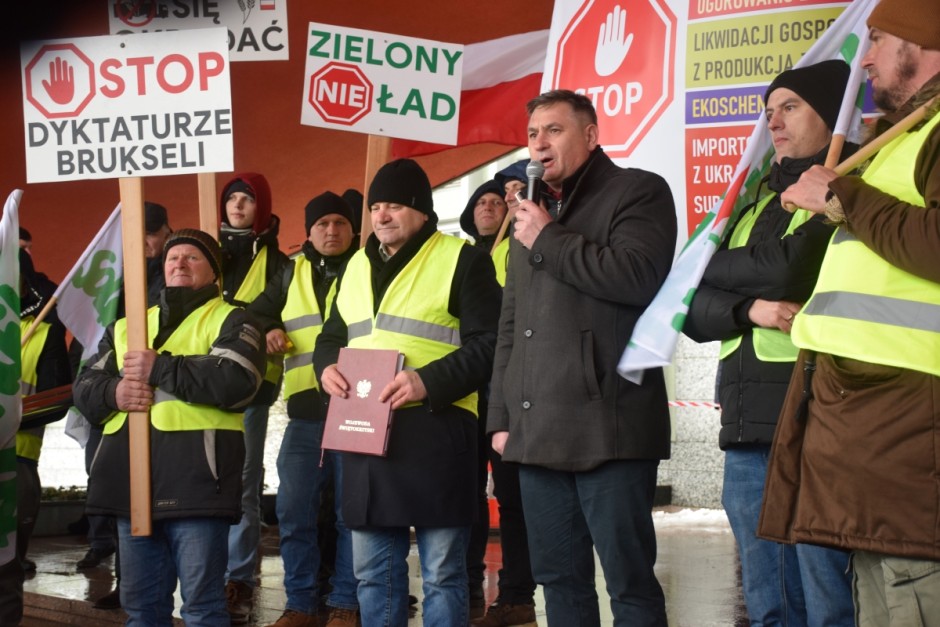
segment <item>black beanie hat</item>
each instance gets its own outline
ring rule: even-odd
[[[362,193],[353,188],[348,188],[341,196],[351,208],[353,217],[352,221],[354,234],[361,234],[361,226],[362,220],[364,199]]]
[[[410,159],[399,159],[383,165],[376,174],[369,188],[368,195],[368,203],[369,207],[378,202],[386,202],[400,204],[414,209],[429,216],[429,222],[437,224],[437,216],[433,208],[433,201],[431,187],[428,177],[419,164]]]
[[[305,208],[305,234],[309,236],[311,227],[320,219],[324,216],[331,214],[337,214],[342,216],[348,220],[352,226],[353,222],[352,217],[352,211],[348,203],[341,197],[330,191],[326,191],[308,202]]]
[[[216,276],[216,279],[221,279],[221,249],[217,241],[209,234],[197,229],[180,229],[169,236],[164,246],[163,255],[163,262],[165,263],[168,251],[174,246],[181,244],[190,244],[200,249],[210,264]]]
[[[165,207],[159,204],[145,201],[144,205],[145,211],[145,229],[147,233],[155,233],[161,229],[164,225],[168,225],[167,211]]]
[[[850,72],[849,66],[842,60],[828,60],[816,64],[784,71],[773,80],[764,95],[765,106],[773,90],[780,88],[787,88],[794,92],[809,104],[823,120],[831,131],[835,127]]]
[[[480,235],[474,221],[474,210],[477,202],[484,194],[491,193],[495,194],[501,198],[505,195],[502,186],[494,180],[490,180],[479,186],[471,196],[460,217],[459,222],[461,227],[464,231],[475,239],[479,239]]]

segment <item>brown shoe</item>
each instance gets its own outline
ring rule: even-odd
[[[293,610],[287,609],[277,621],[266,627],[318,627],[318,620],[316,616]]]
[[[330,607],[329,614],[325,627],[360,627],[359,616],[358,610]]]
[[[238,581],[230,581],[226,583],[225,590],[228,611],[232,625],[244,625],[249,622],[253,606],[253,588],[248,584]]]
[[[493,604],[488,609],[484,618],[472,622],[472,624],[478,627],[537,627],[535,608],[534,604],[521,604],[517,605],[499,604]]]

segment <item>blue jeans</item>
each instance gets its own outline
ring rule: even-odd
[[[287,599],[285,608],[315,615],[319,602],[317,579],[320,562],[317,528],[321,489],[330,481],[335,482],[335,503],[338,535],[332,589],[328,602],[330,606],[348,609],[357,609],[357,582],[353,574],[351,533],[344,527],[341,511],[341,458],[337,453],[327,452],[320,467],[321,447],[324,421],[290,419],[285,430],[277,461],[280,484],[277,495],[276,508],[279,525],[281,553],[284,565],[284,583]]]
[[[371,627],[405,627],[408,623],[408,588],[409,584],[407,559],[410,546],[410,530],[406,527],[397,528],[374,528],[352,531],[355,576],[359,579],[358,594],[362,624]],[[447,528],[415,528],[423,581],[422,586],[424,597],[422,608],[424,625],[436,627],[465,627],[468,621],[469,607],[466,556],[470,530],[470,526]]]
[[[151,536],[131,536],[129,518],[118,518],[118,527],[122,576],[120,582],[120,593],[122,605],[128,616],[127,626],[154,627],[169,627],[173,625],[174,592],[179,578],[182,602],[181,615],[188,627],[217,627],[229,625],[224,588],[226,545],[229,523],[224,518],[186,518],[154,521]]]
[[[269,405],[253,405],[246,408],[244,415],[245,458],[242,476],[242,516],[238,524],[231,527],[228,537],[228,562],[225,576],[227,580],[238,581],[254,587],[257,562],[257,551],[260,538],[260,502],[264,452],[269,409]]]
[[[613,460],[590,471],[568,472],[527,465],[518,468],[534,581],[543,586],[549,625],[561,627],[600,626],[599,607],[595,584],[595,548],[605,577],[615,626],[666,626],[664,595],[653,571],[656,557],[656,541],[651,512],[655,490],[658,460]]]
[[[736,540],[742,569],[742,588],[751,625],[763,627],[778,625],[788,627],[855,626],[849,567],[849,555],[845,552],[806,544],[786,545],[756,538],[756,531],[762,503],[765,479],[770,449],[769,445],[755,445],[750,447],[728,449],[725,453],[724,479],[722,501]]]

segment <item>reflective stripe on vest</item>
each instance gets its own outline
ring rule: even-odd
[[[46,342],[51,325],[47,322],[40,322],[34,332],[21,348],[21,367],[20,392],[23,397],[36,393],[38,361]],[[35,461],[39,460],[44,434],[44,426],[18,431],[15,438],[16,456]],[[33,323],[34,315],[21,319],[21,338]]]
[[[218,429],[243,431],[243,414],[201,404],[194,404],[183,401],[167,391],[156,388],[154,402],[150,410],[150,420],[154,428],[163,431],[182,431]],[[173,332],[159,350],[174,355],[207,355],[244,360],[228,351],[211,351],[213,342],[217,339],[225,320],[236,307],[225,302],[220,298],[214,298],[189,314]],[[127,334],[126,319],[122,318],[115,323],[114,342],[118,370],[123,370],[123,356],[127,351]],[[152,348],[154,339],[159,329],[159,307],[152,307],[148,312],[148,346]],[[127,412],[117,412],[104,426],[104,434],[115,434],[126,420]]]
[[[505,287],[508,265],[509,241],[508,237],[502,240],[493,252],[492,258],[495,268],[497,280],[501,287]]]
[[[370,263],[363,250],[359,250],[349,261],[336,302],[339,311],[348,328],[348,347],[394,349],[405,355],[404,368],[418,369],[460,348],[459,320],[448,312],[449,297],[457,262],[465,240],[435,232],[392,281],[387,289],[376,313],[374,306]],[[453,403],[477,416],[477,396],[475,392]],[[415,401],[405,407],[420,405]]]
[[[251,303],[263,292],[266,286],[266,278],[267,246],[261,246],[234,297],[235,302]],[[279,380],[284,369],[283,359],[282,355],[268,355],[264,380],[276,385]]]
[[[915,276],[892,265],[840,227],[828,246],[814,293],[794,322],[793,339],[798,346],[867,362],[916,370],[940,377],[940,284]],[[940,121],[940,115],[936,115],[919,130],[906,133],[892,141],[880,151],[862,176],[867,183],[915,207],[925,208],[925,200],[917,191],[914,177],[917,155]]]
[[[286,354],[284,360],[285,371],[283,392],[285,400],[297,393],[318,387],[312,363],[312,356],[317,338],[322,328],[323,318],[318,305],[313,286],[313,264],[302,254],[296,258],[293,277],[288,290],[286,302],[282,314],[285,330],[293,346]],[[327,296],[325,305],[328,312],[334,295],[335,280]]]
[[[754,327],[751,331],[755,354],[759,360],[766,362],[795,362],[798,352],[789,335],[777,329]],[[746,214],[739,220],[729,240],[729,249],[742,247],[748,242],[752,229],[762,211],[777,194],[773,193],[762,199]],[[809,211],[798,209],[794,213],[782,238],[790,235],[814,215]],[[722,341],[719,358],[724,359],[734,352],[741,344],[742,337],[741,335]]]

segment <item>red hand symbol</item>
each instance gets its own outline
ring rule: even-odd
[[[53,61],[49,62],[50,80],[43,80],[42,83],[51,99],[57,104],[64,105],[70,102],[73,98],[75,89],[74,78],[74,70],[69,63],[60,57],[56,57]]]

